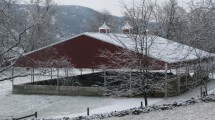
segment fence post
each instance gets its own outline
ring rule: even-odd
[[[89,112],[89,106],[87,109],[87,116],[89,116],[90,112],[89,114],[90,110]]]
[[[37,112],[35,112],[35,116],[37,119]]]
[[[143,102],[141,100],[141,108],[143,108]]]

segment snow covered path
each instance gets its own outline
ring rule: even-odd
[[[118,117],[106,119],[109,120],[215,120],[215,104],[214,102],[212,103],[200,103],[193,105],[186,106],[184,107],[175,108],[170,110],[162,111],[156,111],[148,113],[137,115],[133,115],[122,117]]]

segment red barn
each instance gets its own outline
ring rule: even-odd
[[[102,65],[106,65],[110,64],[108,60],[106,58],[100,57],[101,51],[104,50],[108,50],[113,53],[116,52],[121,49],[124,49],[122,45],[121,47],[118,42],[113,39],[113,37],[116,38],[115,35],[111,34],[95,33],[84,33],[79,35],[78,35],[68,39],[42,48],[35,51],[33,51],[24,55],[20,58],[16,62],[15,66],[24,67],[70,67],[67,65],[71,65],[77,68],[88,68],[92,69],[94,68],[98,68]],[[149,61],[153,61],[161,65],[162,66],[164,66],[164,62],[161,60],[157,60],[153,58],[148,57]],[[124,37],[128,35],[122,35],[119,37]],[[126,40],[125,37],[124,40]],[[70,64],[65,64],[68,63]],[[159,69],[161,68],[156,68]]]
[[[107,27],[105,23],[99,29],[100,33],[87,32],[59,42],[42,48],[31,52],[26,54],[17,60],[15,66],[24,67],[71,67],[71,65],[76,68],[91,68],[89,69],[99,68],[103,65],[107,66],[111,66],[110,58],[105,58],[100,56],[102,51],[107,50],[112,53],[116,53],[121,50],[125,49],[134,52],[140,51],[140,49],[147,49],[148,56],[143,60],[148,62],[150,66],[154,67],[150,69],[164,69],[165,64],[173,65],[184,62],[194,61],[200,58],[206,58],[210,56],[210,53],[188,46],[159,37],[147,34],[143,34],[144,37],[138,36],[140,35],[131,34],[132,27],[131,27],[128,22],[122,27],[123,34],[117,34],[109,33],[109,27]],[[120,68],[116,64],[110,68]],[[145,47],[141,48],[140,44]],[[141,43],[139,41],[144,38]],[[121,58],[122,61],[125,58]],[[141,52],[136,53],[138,54]]]

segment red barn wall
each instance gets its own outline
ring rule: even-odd
[[[68,62],[69,62],[76,68],[99,68],[100,65],[105,64],[109,64],[107,60],[104,58],[99,57],[100,51],[106,49],[112,51],[110,52],[115,52],[120,49],[119,47],[109,43],[103,42],[103,41],[92,38],[85,35],[81,35],[79,36],[65,41],[37,51],[33,52],[22,57],[16,62],[15,66],[24,67],[46,67],[50,66],[49,63],[54,60],[59,61],[59,59],[63,58],[67,58]],[[51,65],[54,67],[66,67],[60,63],[55,63],[57,64]],[[156,60],[154,61],[164,67],[164,63]],[[39,60],[40,63],[46,63],[44,64],[37,64]]]
[[[107,61],[103,58],[99,57],[100,50],[105,49],[107,49],[113,52],[117,50],[119,48],[109,43],[108,43],[83,35],[65,41],[43,49],[33,52],[22,57],[16,62],[16,66],[27,67],[36,67],[40,66],[35,62],[42,62],[46,63],[47,61],[54,60],[58,60],[62,58],[67,58],[69,62],[77,68],[96,68],[100,65],[107,63]],[[56,65],[57,67],[61,65]]]

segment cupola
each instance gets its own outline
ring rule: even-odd
[[[125,24],[122,28],[123,35],[124,34],[130,34],[131,33],[133,28],[132,27],[128,22],[127,20]]]
[[[110,28],[105,24],[105,21],[101,27],[99,27],[99,33],[109,33],[110,32]]]

